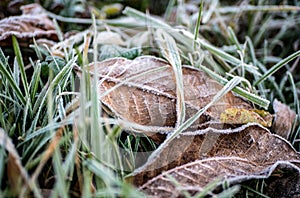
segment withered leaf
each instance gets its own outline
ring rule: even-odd
[[[222,112],[220,116],[220,120],[222,123],[239,124],[243,124],[252,123],[250,122],[258,123],[266,127],[271,127],[272,125],[272,121],[273,117],[270,113],[263,110],[251,109],[252,110],[233,108],[229,108]]]
[[[293,122],[295,121],[296,113],[292,110],[286,105],[280,102],[276,99],[275,99],[273,103],[273,108],[275,113],[275,117],[274,122],[272,126],[272,131],[277,134],[287,139],[288,138],[292,128]]]
[[[0,46],[11,46],[11,39],[12,35],[16,36],[20,40],[21,44],[26,44],[30,43],[30,42],[33,37],[38,38],[46,38],[54,40],[57,40],[57,36],[54,24],[47,16],[44,12],[42,7],[38,4],[31,4],[22,7],[23,14],[19,16],[14,16],[6,18],[0,20]]]
[[[0,146],[7,150],[8,152],[7,172],[8,180],[11,186],[11,188],[15,190],[14,194],[19,192],[18,191],[22,185],[22,184],[29,185],[29,177],[24,167],[22,166],[20,157],[14,145],[11,140],[8,136],[3,129],[0,128]]]
[[[88,68],[91,73],[96,71],[101,80],[99,87],[100,93],[104,93],[112,89],[117,86],[114,90],[101,97],[101,101],[118,117],[124,120],[134,123],[147,126],[165,126],[174,127],[176,123],[176,86],[174,72],[168,62],[152,56],[141,56],[133,60],[129,60],[124,58],[115,58],[91,64]],[[210,102],[217,92],[221,90],[222,86],[208,76],[202,71],[192,67],[187,66],[183,66],[182,70],[183,74],[184,94],[186,109],[186,120],[194,115],[198,110],[202,108]],[[195,124],[200,124],[210,120],[218,120],[221,112],[230,107],[247,109],[251,109],[251,105],[238,97],[229,92],[217,103],[208,110]],[[155,70],[161,68],[159,71],[149,73],[149,71]],[[147,74],[143,75],[146,71]]]
[[[184,132],[179,138],[175,138],[169,145],[162,149],[160,153],[141,167],[136,170],[129,179],[136,185],[139,186],[158,175],[162,172],[193,161],[216,157],[236,157],[243,158],[254,164],[267,168],[269,166],[274,164],[279,161],[284,161],[289,162],[300,161],[300,156],[286,140],[278,136],[273,134],[268,130],[260,125],[252,123],[235,128],[230,128],[230,125],[223,125],[219,123],[214,123],[203,127],[203,129],[191,132]],[[206,136],[217,135],[215,143],[206,145],[203,149]]]
[[[275,169],[279,170],[288,167],[290,171],[299,174],[300,170],[299,168],[287,162],[280,162],[273,164],[258,164],[244,158],[232,157],[215,157],[201,160],[197,160],[162,173],[162,174],[150,180],[139,188],[148,195],[158,197],[184,197],[183,191],[187,192],[192,195],[202,191],[206,185],[218,179],[222,180],[226,179],[227,184],[233,184],[247,180],[268,178],[272,174]]]

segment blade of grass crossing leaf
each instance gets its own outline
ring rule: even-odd
[[[177,111],[177,119],[176,126],[180,125],[184,122],[185,118],[185,108],[184,95],[183,82],[183,78],[181,62],[179,53],[175,42],[174,39],[161,29],[158,29],[156,33],[157,37],[158,44],[163,55],[169,62],[172,66],[175,75],[176,83],[176,87],[177,101],[176,105]]]
[[[258,85],[260,83],[265,80],[281,68],[286,64],[288,63],[300,55],[300,50],[296,52],[285,58],[276,64],[267,71],[264,75],[260,77],[261,78],[257,80],[253,85],[254,86]]]
[[[29,95],[29,88],[27,80],[27,77],[25,72],[25,68],[21,52],[19,46],[18,42],[15,36],[12,36],[12,39],[14,52],[16,56],[17,62],[19,66],[21,77],[23,85],[24,91],[25,89],[26,98],[30,98]]]
[[[153,161],[168,144],[181,133],[194,123],[202,114],[219,100],[227,93],[235,87],[241,82],[241,78],[236,76],[230,80],[213,98],[206,106],[201,109],[194,115],[177,128],[169,135],[168,135],[166,140],[152,153],[148,159],[148,161]],[[141,169],[143,168],[141,167],[140,167]]]
[[[171,141],[173,139],[180,133],[186,129],[190,126],[209,108],[235,87],[242,81],[240,77],[235,76],[235,77],[230,80],[213,98],[205,107],[198,111],[195,115],[190,118],[176,129],[168,138],[165,142]]]
[[[231,90],[233,91],[246,99],[266,109],[268,108],[270,102],[267,100],[258,96],[243,89],[239,87],[235,87]],[[214,72],[210,70],[206,67],[202,66],[199,67],[204,71],[210,76],[214,79],[218,81],[220,83],[224,85],[224,84],[228,83],[228,80],[222,77]]]

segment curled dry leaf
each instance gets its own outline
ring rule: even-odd
[[[139,188],[148,195],[156,197],[185,197],[183,191],[192,195],[202,191],[206,185],[219,179],[227,181],[227,184],[233,184],[247,180],[254,179],[264,179],[269,177],[274,171],[276,168],[276,172],[282,169],[287,169],[291,172],[299,174],[300,170],[299,168],[287,162],[279,162],[269,165],[260,165],[252,162],[244,158],[232,157],[216,157],[202,160],[198,160],[188,163],[165,172],[155,178],[151,179]],[[276,197],[278,197],[277,193]]]
[[[15,189],[14,193],[18,193],[18,191],[22,185],[22,184],[29,185],[29,177],[26,170],[22,167],[21,160],[17,151],[14,145],[11,140],[7,135],[4,130],[0,128],[0,146],[7,150],[8,151],[7,172],[8,180],[11,186],[11,189]]]
[[[141,56],[133,60],[129,60],[124,58],[115,58],[106,60],[102,62],[93,63],[87,68],[91,72],[97,71],[97,76],[102,80],[99,84],[99,89],[101,94],[101,101],[118,117],[124,120],[141,125],[148,126],[159,126],[174,127],[176,123],[176,86],[174,72],[169,64],[165,60],[150,56]],[[217,92],[221,90],[222,86],[212,79],[202,71],[188,66],[183,66],[182,70],[183,74],[184,94],[186,109],[186,119],[190,118],[199,110],[210,102]],[[209,120],[218,120],[221,112],[230,107],[247,109],[251,109],[251,105],[229,91],[220,101],[210,108],[207,111],[195,124],[205,123]]]
[[[267,168],[279,161],[291,162],[300,162],[300,156],[286,140],[276,135],[270,133],[270,131],[258,124],[247,124],[234,129],[230,128],[230,125],[223,125],[219,123],[212,123],[200,130],[182,133],[179,138],[175,138],[173,141],[163,148],[160,149],[161,153],[156,153],[154,158],[149,158],[148,162],[134,172],[128,179],[136,185],[139,186],[158,175],[162,172],[193,161],[201,159],[205,159],[215,157],[236,157],[243,158],[256,165]],[[213,134],[217,134],[217,138],[214,144],[205,145],[206,137]],[[240,167],[234,167],[234,169],[238,169]],[[247,172],[245,175],[249,175]]]
[[[54,24],[47,16],[44,12],[43,8],[38,4],[31,4],[23,7],[22,6],[23,14],[19,16],[14,16],[2,19],[0,22],[0,46],[11,46],[11,39],[12,35],[16,36],[20,40],[22,45],[26,42],[27,46],[33,37],[38,38],[47,38],[53,40],[57,40],[57,36]]]
[[[292,128],[293,122],[294,122],[296,117],[296,113],[292,110],[287,105],[282,103],[276,99],[275,99],[273,103],[273,108],[275,113],[275,117],[274,122],[272,126],[272,131],[277,134],[287,139],[288,138]]]

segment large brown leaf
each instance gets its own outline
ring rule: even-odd
[[[254,163],[244,158],[232,157],[218,157],[214,158],[210,158],[202,160],[198,160],[175,168],[165,172],[155,178],[151,179],[139,188],[148,195],[156,197],[185,197],[184,192],[193,195],[199,192],[203,191],[204,187],[210,183],[215,181],[226,180],[227,184],[233,184],[252,179],[264,179],[269,177],[273,172],[288,171],[299,175],[300,169],[297,167],[287,162],[280,162],[270,165],[262,165]],[[289,184],[283,188],[292,188],[298,195],[299,191],[295,188],[293,189],[294,184],[299,186],[299,180],[298,183]],[[283,197],[278,195],[278,192],[281,191],[286,192],[283,190],[273,188],[277,193],[272,192],[273,197]],[[219,182],[220,185],[222,182]]]
[[[96,71],[98,75],[102,80],[99,86],[100,93],[104,93],[117,86],[117,88],[105,95],[101,97],[101,101],[118,117],[124,120],[141,125],[148,126],[165,126],[174,127],[176,123],[176,86],[174,72],[169,64],[164,60],[151,56],[142,56],[133,60],[129,60],[124,58],[115,58],[104,61],[91,64],[88,69],[92,72]],[[186,106],[186,119],[190,118],[200,109],[207,105],[222,87],[222,86],[206,75],[203,71],[187,66],[183,66],[182,70],[183,74],[184,94],[184,98]],[[252,108],[250,104],[229,92],[223,97],[221,101],[212,106],[195,124],[200,124],[210,120],[218,120],[221,112],[230,107],[248,109]]]
[[[41,6],[37,4],[31,4],[23,7],[22,6],[23,14],[19,16],[14,16],[6,18],[0,20],[0,46],[11,46],[11,39],[12,35],[16,36],[22,44],[26,44],[30,43],[33,37],[38,38],[46,38],[54,40],[57,40],[57,36],[54,24],[47,16]]]
[[[223,125],[216,123],[215,124],[207,125],[206,128],[192,132],[185,132],[178,138],[176,138],[163,148],[160,148],[160,151],[153,154],[145,165],[136,170],[131,177],[131,181],[137,186],[141,185],[162,172],[193,161],[201,159],[205,159],[215,157],[236,157],[243,158],[256,165],[261,166],[266,168],[274,164],[279,161],[293,162],[294,161],[300,161],[300,156],[287,141],[279,136],[272,134],[265,128],[257,124],[248,124],[237,128],[231,129],[229,125]],[[216,137],[215,138],[214,142],[209,139]]]
[[[150,195],[161,197],[177,196],[181,195],[181,190],[185,189],[193,194],[201,190],[209,183],[218,178],[228,178],[232,181],[242,181],[252,178],[267,178],[279,164],[294,168],[299,174],[298,166],[300,162],[300,156],[287,141],[279,136],[270,133],[268,129],[256,123],[245,124],[244,121],[232,122],[235,116],[243,115],[241,120],[247,120],[251,122],[259,121],[267,126],[271,124],[271,115],[267,114],[268,119],[264,121],[264,116],[259,117],[263,112],[254,110],[249,103],[229,92],[220,101],[210,108],[187,130],[171,141],[166,141],[155,151],[150,156],[145,164],[134,171],[128,179],[145,192]],[[143,126],[147,129],[152,126],[161,127],[168,127],[168,133],[176,124],[177,120],[176,115],[176,86],[174,72],[171,67],[166,61],[150,56],[144,56],[131,60],[120,58],[115,58],[89,65],[87,70],[99,78],[99,88],[101,101],[112,113],[123,121]],[[203,71],[187,66],[182,66],[186,119],[190,118],[197,112],[211,102],[214,96],[221,90],[222,86],[207,76]],[[224,116],[225,123],[220,123],[220,115]],[[253,114],[252,118],[247,118],[249,112]],[[178,183],[174,184],[174,178]],[[239,109],[243,110],[242,114]],[[172,179],[167,175],[171,175]]]

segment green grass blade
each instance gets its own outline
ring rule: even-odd
[[[62,158],[61,154],[59,150],[60,149],[55,149],[53,157],[53,162],[56,179],[56,187],[55,185],[56,192],[58,192],[59,197],[69,197],[68,194],[68,186],[66,181],[67,175],[65,174],[65,170],[63,169]]]
[[[60,71],[53,79],[49,85],[50,86],[44,86],[37,99],[35,105],[33,109],[33,111],[35,114],[35,118],[34,118],[29,131],[35,131],[36,126],[38,121],[39,121],[42,110],[45,108],[45,103],[49,93],[52,90],[54,90],[58,84],[66,82],[70,77],[73,66],[76,60],[76,56],[75,58],[72,58]]]
[[[222,7],[218,8],[218,12],[223,13],[221,14],[230,13],[240,13],[241,11],[248,12],[261,12],[259,11],[268,12],[278,12],[295,11],[299,11],[300,9],[300,7],[299,6],[281,5],[280,6],[276,5],[261,5],[257,6],[251,5],[246,5],[242,6],[232,6]]]
[[[34,66],[34,71],[32,77],[32,79],[29,85],[31,95],[31,99],[32,103],[36,104],[35,103],[36,94],[38,90],[38,86],[41,79],[40,75],[41,73],[41,65],[39,61],[36,64],[35,68]]]
[[[23,85],[25,92],[26,97],[29,98],[30,98],[29,95],[29,88],[27,80],[27,77],[25,72],[25,68],[22,56],[18,42],[15,36],[12,36],[12,38],[13,46],[17,61],[20,69],[21,77]]]
[[[195,51],[196,49],[197,40],[198,36],[200,27],[202,12],[203,12],[203,0],[201,0],[200,3],[198,15],[196,25],[194,31],[194,38],[193,47]]]
[[[6,59],[5,58],[2,50],[0,48],[0,71],[3,77],[7,79],[14,92],[19,99],[23,105],[24,107],[26,104],[26,100],[23,93],[21,91],[18,84],[16,84],[16,83],[12,76],[14,75],[6,68],[10,66],[9,65],[6,61],[2,61]]]
[[[232,39],[233,44],[235,44],[235,45],[239,51],[242,51],[241,45],[238,40],[232,28],[229,26],[228,29],[228,33],[230,37],[231,41]]]
[[[263,108],[267,109],[269,105],[270,101],[247,91],[239,87],[235,87],[231,90],[246,99],[262,107]],[[214,72],[210,70],[206,67],[202,66],[200,66],[201,69],[207,73],[207,74],[220,83],[224,85],[224,84],[228,83],[228,80],[222,77]]]
[[[229,54],[214,46],[210,44],[204,40],[202,39],[198,39],[198,41],[202,47],[203,47],[216,56],[221,58],[221,59],[234,65],[238,65],[241,64],[241,61],[237,58]]]
[[[182,35],[182,33],[171,27],[171,26],[164,22],[155,18],[145,14],[132,8],[128,7],[126,7],[123,12],[124,14],[129,16],[132,17],[138,21],[142,21],[143,22],[147,25],[149,25],[154,28],[161,29],[165,29],[163,30],[167,31],[172,34],[172,35],[175,39],[183,44],[189,48],[191,48],[193,45],[193,37],[192,35],[192,39],[187,39],[186,36]]]
[[[281,68],[294,59],[300,55],[300,50],[296,52],[287,57],[280,61],[272,67],[262,76],[252,85],[254,86],[258,85],[260,83],[265,80]]]
[[[300,108],[298,95],[296,86],[295,85],[294,79],[291,73],[289,72],[287,72],[288,78],[291,84],[292,91],[293,93],[294,101],[294,105],[295,111],[297,116],[296,117],[295,123],[299,123],[300,119],[299,115]],[[297,132],[293,134],[293,131],[291,131],[290,137],[294,137],[293,138],[291,141],[293,145],[295,143],[295,139],[296,139],[298,135]],[[294,124],[294,128],[296,125],[298,124]]]

